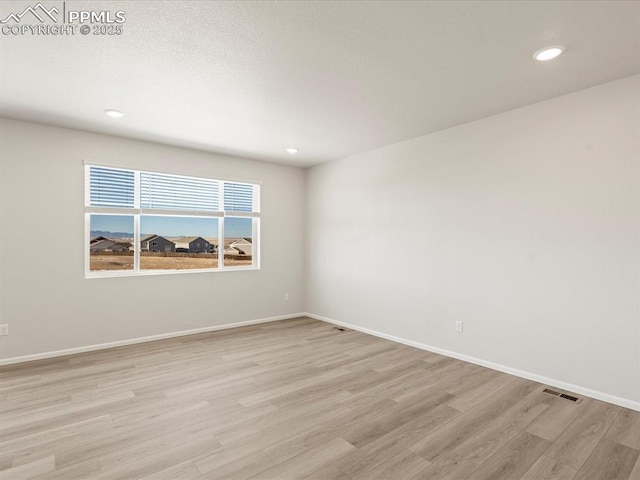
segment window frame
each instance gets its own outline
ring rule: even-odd
[[[85,278],[112,278],[133,276],[164,275],[253,270],[260,270],[260,230],[261,216],[260,207],[262,182],[253,180],[205,177],[165,171],[137,169],[131,167],[84,160],[85,196],[84,206],[85,226],[84,238],[85,242]],[[218,263],[216,267],[209,268],[153,270],[140,268],[141,246],[142,236],[140,230],[142,216],[183,217],[205,217],[217,219],[218,239]],[[140,187],[141,173],[165,175],[218,182],[218,209],[203,211],[170,210],[150,208],[141,208],[140,203],[141,196]],[[132,216],[134,226],[133,237],[134,265],[132,270],[91,270],[91,215],[109,215]],[[91,205],[91,192],[89,178],[92,167],[133,172],[135,177],[134,207],[100,207]],[[224,266],[224,218],[252,218],[252,265]],[[252,186],[253,212],[228,211],[224,209],[224,183],[248,185]]]

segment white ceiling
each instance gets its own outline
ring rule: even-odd
[[[166,1],[107,2],[66,0],[66,9],[126,11],[123,36],[0,36],[0,116],[33,121],[302,166],[308,166],[432,132],[640,72],[640,2],[592,1],[477,1],[473,2],[335,1],[238,2]],[[545,64],[532,60],[532,53],[542,47],[555,44],[567,45],[566,54]],[[0,3],[0,19],[37,2],[4,1]],[[123,110],[127,116],[117,121],[102,113],[108,107]],[[301,149],[294,157],[283,150],[292,145]],[[61,6],[62,2],[42,0],[45,7]]]

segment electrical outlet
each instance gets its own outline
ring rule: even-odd
[[[5,336],[9,334],[9,328],[8,324],[2,324],[4,325],[0,325],[0,336]]]
[[[284,296],[284,301],[289,301],[289,293],[285,293]]]
[[[461,321],[456,321],[455,324],[455,331],[459,333],[462,333],[463,331],[463,322]]]

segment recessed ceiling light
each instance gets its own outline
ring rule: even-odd
[[[291,147],[286,149],[286,151],[290,154],[294,154],[298,153],[299,149],[294,147]]]
[[[565,49],[565,46],[557,45],[559,46],[546,47],[534,53],[533,58],[539,61],[546,61],[551,60],[557,57],[563,53]]]
[[[122,118],[124,115],[125,114],[121,111],[113,109],[108,109],[104,110],[104,112],[106,115],[112,118]]]

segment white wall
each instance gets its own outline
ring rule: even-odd
[[[307,175],[307,312],[463,355],[591,390],[640,407],[640,297],[640,76],[636,76],[312,168]],[[464,334],[455,334],[454,320],[464,321]]]
[[[10,336],[0,338],[0,359],[22,356],[296,313],[303,311],[304,199],[304,170],[208,153],[22,122],[0,119],[0,322],[9,324]],[[262,182],[261,270],[95,279],[84,279],[84,163],[85,159],[137,168]],[[284,292],[290,293],[290,302],[283,302]]]

